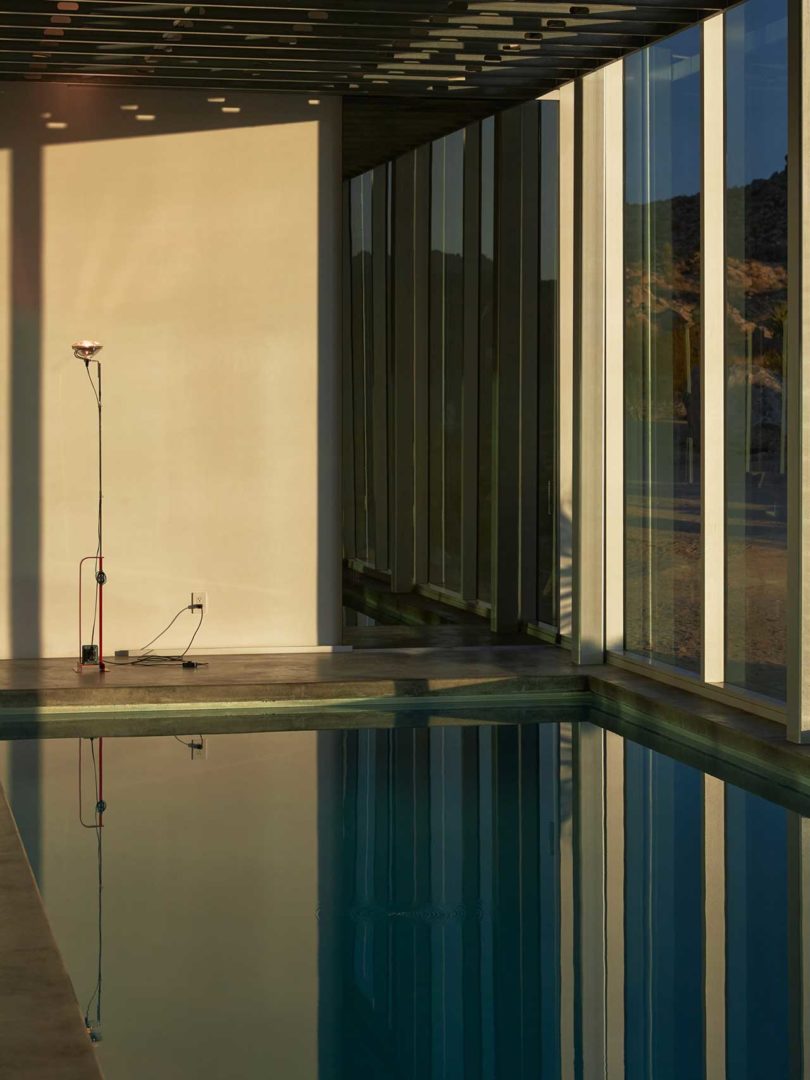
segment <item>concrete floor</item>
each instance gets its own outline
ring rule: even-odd
[[[486,683],[500,692],[533,689],[585,690],[583,678],[562,650],[539,643],[506,646],[480,645],[481,635],[463,628],[434,628],[426,634],[406,627],[391,627],[397,647],[371,648],[371,641],[381,639],[377,629],[365,638],[365,645],[350,652],[194,657],[206,666],[186,671],[178,665],[163,667],[141,665],[113,666],[105,673],[77,673],[71,659],[0,661],[0,709],[52,706],[125,705],[228,701],[285,701],[388,696],[415,696],[438,688],[463,687],[485,693]],[[354,631],[355,641],[363,632]],[[425,639],[435,643],[425,647]]]
[[[783,725],[613,666],[575,667],[565,650],[523,637],[523,644],[494,645],[488,631],[466,626],[417,628],[400,626],[354,629],[352,652],[200,657],[207,665],[194,670],[173,667],[121,666],[104,673],[76,674],[71,660],[0,661],[0,738],[20,738],[187,733],[191,728],[200,733],[451,722],[530,722],[541,709],[595,705],[625,725],[726,760],[810,796],[810,747],[787,743]]]

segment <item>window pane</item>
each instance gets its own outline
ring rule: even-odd
[[[750,0],[726,14],[726,373],[726,682],[779,698],[785,698],[786,577],[787,531],[786,495],[787,443],[784,345],[787,295],[787,109],[786,0]]]
[[[445,195],[444,180],[445,158],[445,141],[441,139],[433,143],[431,157],[430,260],[429,278],[429,313],[428,444],[428,505],[429,581],[440,586],[444,583],[443,537],[444,478],[443,469],[443,365],[444,329],[444,267],[443,246]]]
[[[430,318],[429,393],[429,571],[431,583],[458,592],[460,587],[461,487],[461,417],[463,354],[463,180],[464,135],[463,129],[433,143],[432,151],[431,188]]]
[[[351,278],[352,260],[350,213],[351,183],[343,184],[342,201],[341,277],[342,331],[341,439],[342,451],[342,503],[343,553],[345,558],[356,557],[355,536],[355,508],[353,384],[352,309]]]
[[[494,313],[495,293],[494,270],[494,226],[495,204],[494,188],[495,160],[495,120],[491,117],[481,122],[481,219],[479,278],[479,358],[478,459],[479,476],[478,493],[478,599],[489,602],[491,598],[492,417],[492,387],[494,375]]]
[[[540,287],[538,303],[539,332],[538,337],[538,484],[537,619],[551,625],[557,625],[557,574],[558,556],[557,533],[557,452],[558,276],[559,236],[558,222],[559,130],[559,105],[555,102],[541,102],[540,107],[539,265]]]
[[[393,183],[394,169],[393,162],[388,162],[386,168],[386,336],[387,393],[386,410],[387,434],[387,460],[389,501],[388,505],[389,545],[387,569],[391,568],[393,536],[393,494],[396,482],[394,450],[393,450],[395,386],[394,353],[394,276],[393,253]]]
[[[698,670],[701,656],[700,403],[700,27],[693,27],[625,60],[625,549],[625,648],[689,670]]]
[[[368,172],[350,181],[351,282],[354,440],[356,535],[356,553],[359,558],[374,562],[373,524],[374,520],[374,505],[371,424],[372,395],[371,391],[373,334],[371,293],[372,279],[372,227],[372,173]]]

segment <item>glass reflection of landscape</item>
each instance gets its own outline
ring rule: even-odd
[[[611,1075],[660,1080],[719,1076],[775,1080],[802,1075],[795,1054],[808,1035],[801,966],[788,961],[798,948],[810,833],[800,805],[778,790],[751,792],[631,741],[600,725],[601,714],[560,709],[543,723],[507,723],[517,709],[469,725],[378,729],[210,736],[204,761],[170,737],[105,739],[105,824],[103,840],[103,1039],[96,1049],[106,1078],[279,1078],[286,1080],[436,1080]],[[83,1008],[95,985],[97,964],[97,855],[95,837],[78,823],[76,740],[43,741],[40,792],[21,792],[17,812],[55,932]],[[92,769],[84,774],[84,805],[92,807]],[[0,763],[7,773],[14,765],[5,743]]]
[[[701,486],[700,376],[701,328],[700,27],[694,27],[626,58],[624,65],[625,117],[625,588],[625,646],[629,651],[696,672],[700,668],[702,589],[700,554]]]
[[[625,645],[629,651],[698,673],[702,649],[701,518],[701,33],[697,26],[629,56],[624,63],[625,173]],[[724,358],[709,354],[702,362],[725,365],[726,608],[726,682],[779,699],[785,698],[786,570],[787,526],[786,481],[788,459],[784,357],[787,309],[787,0],[746,0],[725,15],[726,316]]]
[[[786,486],[788,457],[785,352],[787,304],[787,0],[751,0],[728,11],[725,21],[726,104],[726,475],[727,588],[726,681],[777,698],[785,698],[787,509]]]

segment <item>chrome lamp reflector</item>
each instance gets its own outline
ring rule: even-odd
[[[72,348],[75,356],[80,359],[87,361],[94,359],[103,347],[101,343],[89,340],[81,340],[73,343]]]

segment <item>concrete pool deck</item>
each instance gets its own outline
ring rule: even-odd
[[[731,763],[810,797],[810,746],[788,743],[781,723],[612,665],[576,667],[562,648],[517,636],[518,644],[494,645],[492,636],[476,627],[375,627],[352,632],[360,646],[349,652],[210,656],[194,658],[206,665],[193,670],[139,665],[113,667],[106,673],[77,674],[70,659],[0,662],[0,739],[179,734],[190,731],[207,734],[248,731],[445,723],[525,722],[551,707],[596,707],[626,727]]]
[[[53,935],[8,803],[0,789],[0,1076],[7,1080],[99,1080],[101,1073],[89,1038],[86,1033],[76,997]]]
[[[449,687],[477,688],[489,683],[513,690],[535,688],[540,679],[549,689],[574,690],[587,687],[583,676],[560,650],[534,647],[448,649],[399,649],[350,653],[243,656],[203,656],[196,658],[207,666],[192,670],[139,666],[81,675],[73,672],[71,660],[0,661],[0,709],[20,707],[109,705],[121,706],[222,701],[299,701],[395,695],[410,697]]]

